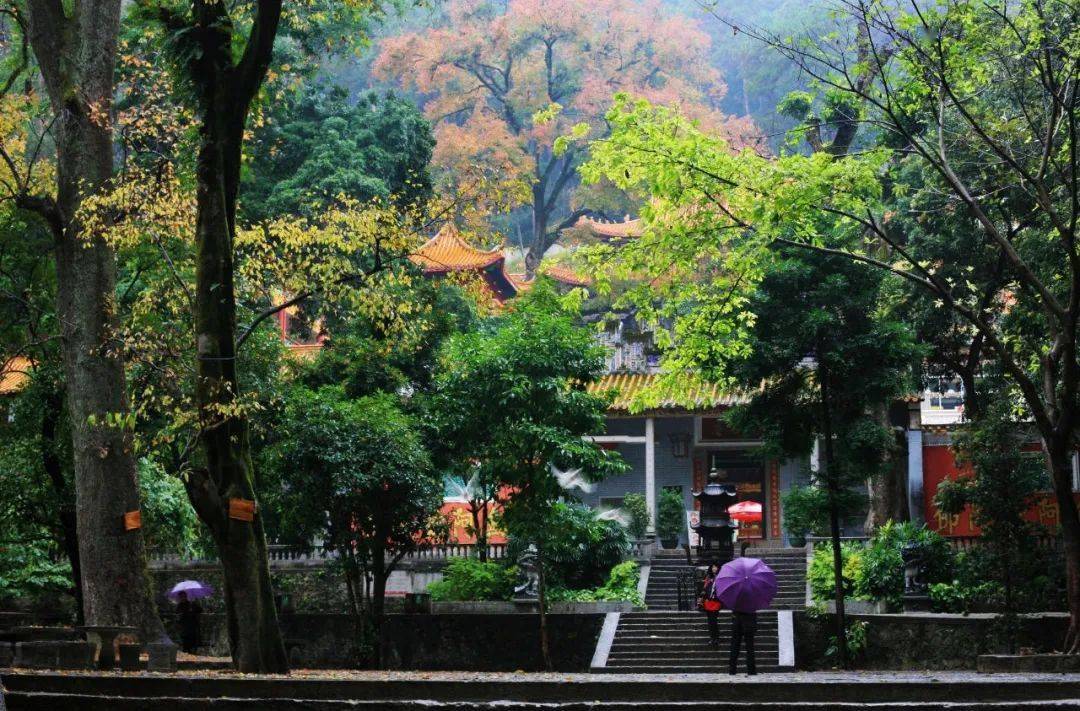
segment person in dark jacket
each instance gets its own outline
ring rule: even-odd
[[[722,606],[715,593],[714,584],[718,569],[717,564],[710,564],[706,572],[700,596],[700,607],[705,613],[707,617],[711,648],[719,648],[720,642],[718,619],[719,613]]]
[[[179,600],[177,610],[180,626],[181,648],[185,653],[196,654],[201,643],[201,618],[202,609],[198,602],[189,601],[186,593],[180,592],[178,596]]]
[[[733,610],[733,616],[729,664],[729,674],[734,675],[737,670],[737,664],[741,643],[745,640],[747,674],[752,675],[756,674],[754,642],[757,621],[755,612],[741,612]]]

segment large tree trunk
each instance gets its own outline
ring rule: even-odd
[[[525,257],[526,278],[534,278],[547,248],[548,212],[545,206],[545,193],[546,185],[544,181],[538,181],[533,187],[532,222],[531,239]]]
[[[373,570],[373,587],[371,611],[373,662],[375,668],[381,668],[382,660],[382,625],[385,606],[385,597],[387,581],[390,572],[386,564],[386,553],[385,548],[380,546],[374,553],[372,562]]]
[[[261,515],[256,508],[252,521],[230,516],[230,499],[256,501],[247,416],[236,404],[240,390],[236,359],[236,304],[234,290],[234,248],[243,133],[248,111],[266,73],[280,16],[281,0],[265,0],[258,4],[247,47],[239,64],[233,63],[232,22],[224,3],[195,0],[192,8],[201,49],[188,69],[197,88],[200,137],[196,168],[196,266],[195,327],[197,362],[196,402],[200,415],[200,444],[206,467],[193,472],[187,483],[189,496],[198,514],[211,530],[223,568],[227,621],[234,665],[242,673],[287,673],[287,657],[278,624]]]
[[[104,425],[106,414],[128,412],[123,364],[108,352],[106,343],[115,329],[115,254],[99,235],[85,234],[77,217],[82,200],[105,187],[113,174],[113,147],[110,121],[121,0],[86,0],[75,4],[68,15],[57,0],[28,0],[29,36],[56,116],[57,196],[55,202],[26,199],[23,204],[39,208],[50,224],[57,241],[57,311],[61,326],[63,359],[73,443],[77,521],[85,619],[91,625],[129,625],[139,627],[145,640],[155,640],[165,634],[153,600],[141,531],[124,531],[123,513],[139,509],[140,499],[130,431]]]
[[[189,483],[189,494],[201,518],[208,524],[218,548],[225,581],[225,601],[234,666],[241,672],[286,673],[286,656],[278,626],[261,515],[256,511],[253,522],[228,517],[229,499],[256,500],[247,418],[233,408],[239,389],[235,356],[235,307],[233,263],[233,221],[235,202],[228,204],[226,153],[239,153],[238,137],[231,134],[229,122],[214,112],[218,106],[226,114],[229,100],[223,96],[211,105],[203,127],[197,167],[197,215],[196,234],[197,261],[195,330],[198,359],[197,403],[202,415],[202,448],[206,464],[205,477],[193,476]]]
[[[1064,646],[1067,653],[1080,654],[1080,517],[1073,492],[1070,437],[1059,437],[1046,442],[1047,460],[1059,509],[1067,576],[1066,589],[1070,615],[1070,623]]]
[[[895,441],[892,449],[886,453],[881,470],[867,479],[867,485],[869,504],[864,526],[867,532],[872,531],[889,521],[906,521],[910,519],[910,513],[908,505],[906,459],[899,454],[904,451],[905,442]],[[892,431],[888,407],[879,407],[875,409],[874,415],[880,425]]]

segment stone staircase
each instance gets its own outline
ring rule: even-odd
[[[746,556],[760,558],[777,573],[778,592],[771,609],[801,609],[805,608],[806,584],[806,554],[803,548],[751,547],[747,550]],[[659,550],[652,559],[645,597],[646,606],[650,611],[677,610],[679,574],[688,569],[685,553],[680,550]]]
[[[695,610],[679,612],[678,607],[679,577],[689,569],[684,551],[656,551],[651,561],[645,596],[647,611],[620,614],[606,656],[599,654],[604,663],[594,666],[593,671],[615,673],[682,672],[703,673],[726,671],[731,622],[730,613],[722,612],[720,620],[720,649],[710,649],[706,615]],[[777,574],[779,590],[770,610],[760,613],[756,638],[758,672],[789,671],[793,662],[789,653],[782,667],[780,656],[781,638],[778,611],[801,609],[805,606],[806,550],[764,547],[747,549],[746,556],[762,558]],[[691,605],[698,591],[688,584],[683,590]],[[786,613],[787,644],[791,646],[790,613]]]
[[[605,665],[592,668],[594,672],[617,673],[726,673],[732,623],[730,612],[720,612],[720,644],[718,649],[710,648],[706,616],[701,612],[646,611],[620,614]],[[779,653],[778,612],[765,611],[758,614],[758,629],[755,637],[756,665],[758,673],[792,671],[791,662],[781,667]],[[740,673],[745,673],[745,655],[741,655],[738,668]]]
[[[650,564],[650,571],[645,596],[646,607],[651,611],[670,610],[677,610],[677,593],[678,575],[688,569],[684,552],[680,550],[671,551],[667,550],[658,550],[654,554]]]
[[[747,557],[758,557],[777,573],[778,591],[770,609],[800,610],[805,608],[806,596],[806,574],[807,560],[805,548],[757,548],[751,547],[746,552]]]

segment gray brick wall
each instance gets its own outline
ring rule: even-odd
[[[655,421],[655,440],[654,449],[657,496],[664,486],[682,486],[686,507],[690,507],[692,500],[690,493],[692,484],[693,462],[692,456],[678,458],[673,455],[669,434],[682,433],[693,437],[693,417],[657,417]],[[632,492],[645,494],[645,443],[640,443],[618,444],[618,450],[631,469],[625,474],[607,479],[600,483],[594,493],[580,496],[590,506],[598,505],[602,497],[620,497]],[[645,417],[609,418],[606,434],[611,435],[643,436],[645,432]]]

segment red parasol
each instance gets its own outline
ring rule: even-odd
[[[762,504],[754,501],[742,501],[731,506],[727,509],[731,519],[741,522],[760,522],[762,519]]]

